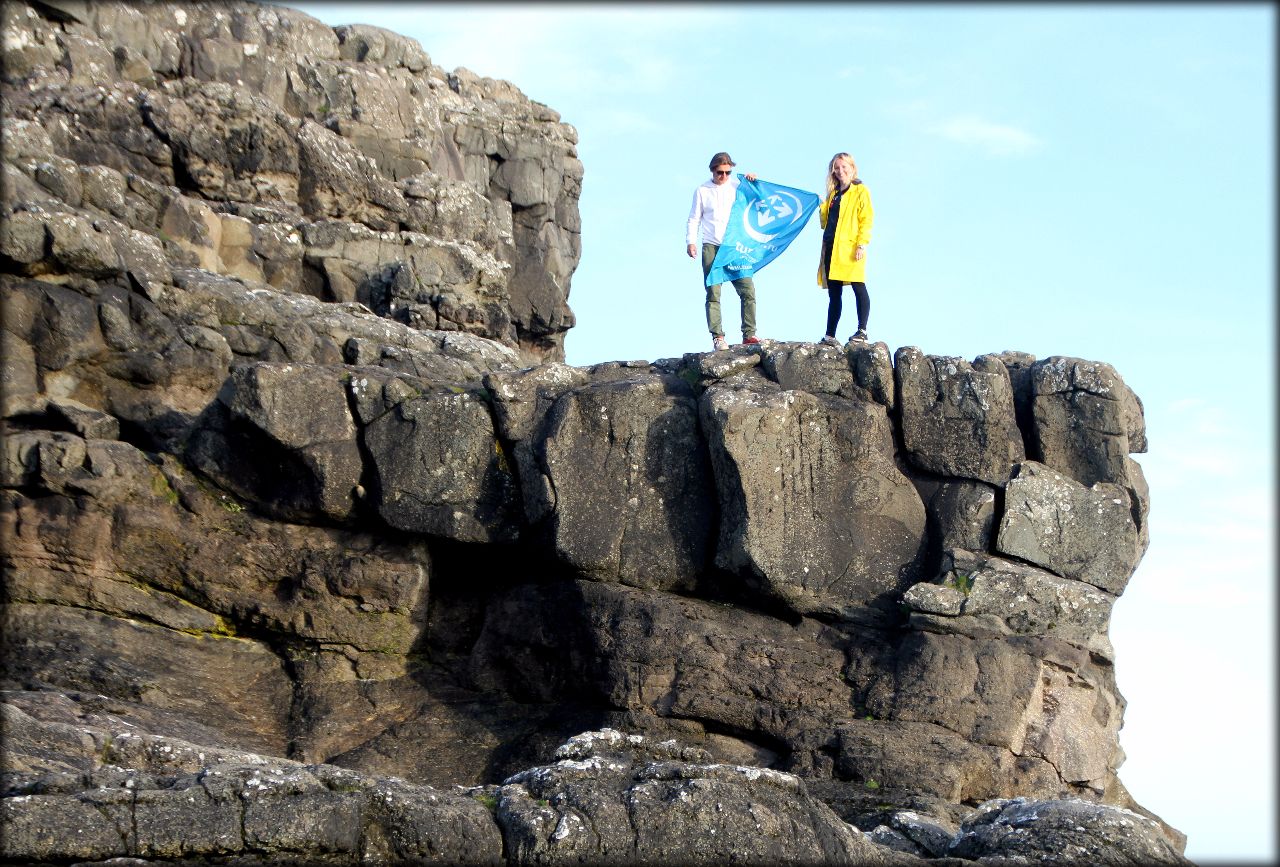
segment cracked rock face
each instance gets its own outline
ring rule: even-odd
[[[576,155],[576,131],[548,108],[527,99],[512,85],[436,68],[416,42],[386,31],[362,26],[333,29],[288,8],[248,3],[127,3],[53,4],[18,2],[5,9],[5,184],[18,193],[5,210],[15,230],[5,233],[4,255],[29,273],[50,269],[98,277],[126,273],[142,283],[165,283],[165,266],[185,266],[328,301],[360,303],[382,316],[428,331],[455,331],[487,337],[511,348],[527,363],[563,359],[563,335],[575,323],[566,301],[580,253],[579,195],[583,168]],[[160,242],[143,258],[130,248],[137,233]]]
[[[877,848],[807,792],[799,777],[766,769],[714,763],[705,751],[680,747],[675,741],[653,743],[638,735],[627,737],[608,729],[581,734],[557,750],[555,763],[526,770],[507,779],[498,790],[497,819],[502,828],[508,854],[514,863],[587,863],[610,864],[662,863],[674,856],[684,863],[702,864],[745,863],[810,864],[879,861]]]
[[[716,565],[750,574],[768,592],[801,614],[847,611],[885,600],[914,582],[924,541],[925,512],[917,492],[894,463],[890,423],[882,408],[874,404],[792,390],[712,387],[702,397],[702,418],[712,444],[722,517]]]
[[[553,498],[547,505],[558,557],[571,567],[598,578],[651,589],[690,589],[707,567],[711,554],[712,474],[698,422],[697,405],[692,389],[681,379],[647,374],[636,378],[587,384],[560,397],[548,412],[540,444],[540,471]]]
[[[914,347],[904,347],[894,355],[901,396],[902,432],[909,460],[919,468],[943,475],[1001,484],[1008,480],[1012,465],[1023,459],[1023,442],[1016,424],[1011,378],[1003,363],[993,356],[981,356],[972,363],[963,359],[925,355]]]
[[[331,28],[284,8],[236,4],[5,3],[4,208],[0,239],[3,315],[0,476],[4,857],[19,860],[425,861],[503,863],[688,861],[914,863],[921,858],[1050,858],[1056,845],[1162,860],[1186,841],[1131,800],[1119,778],[1122,715],[1108,620],[1146,548],[1150,494],[1133,455],[1147,448],[1141,402],[1106,363],[1005,351],[968,361],[879,344],[832,347],[772,342],[715,353],[572,368],[559,361],[576,248],[579,165],[571,126],[506,83],[438,70],[417,43],[372,27]],[[1070,841],[1010,806],[1022,797],[1043,817],[1092,808]],[[1118,814],[1143,830],[1117,850],[1102,844]]]
[[[949,854],[972,859],[1005,859],[1048,864],[1190,864],[1162,836],[1153,820],[1127,810],[1070,799],[1050,802],[1019,798],[990,802],[966,821],[951,843]]]
[[[1085,581],[1116,595],[1123,591],[1141,556],[1137,529],[1132,521],[1132,505],[1125,487],[1101,481],[1088,488],[1031,461],[1020,465],[1006,488],[1006,503],[996,543],[997,551],[1047,568],[1063,576]]]

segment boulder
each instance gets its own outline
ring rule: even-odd
[[[850,364],[838,349],[821,344],[797,342],[773,344],[762,354],[762,365],[767,375],[785,389],[830,394],[848,397],[854,397],[854,379]]]
[[[854,376],[855,386],[863,390],[867,399],[885,406],[892,412],[897,406],[897,398],[893,365],[887,344],[880,342],[870,343],[851,341],[845,345],[845,353]]]
[[[1141,402],[1110,364],[1054,355],[1031,366],[1031,388],[1034,423],[1031,439],[1034,459],[1087,486],[1102,481],[1128,486],[1130,482],[1128,454],[1147,450],[1146,434]]]
[[[549,480],[534,454],[534,447],[548,411],[561,394],[588,381],[589,375],[583,371],[558,362],[550,363],[516,371],[489,373],[483,380],[493,402],[495,425],[501,439],[510,448],[519,476],[525,518],[529,525],[537,525],[545,518],[555,503],[554,491],[550,487]]]
[[[929,527],[929,537],[933,554],[930,560],[931,567],[937,563],[943,552],[955,549],[986,551],[992,547],[997,523],[997,489],[985,483],[964,479],[950,479],[940,482],[916,479],[916,484],[925,501]]]
[[[548,413],[536,451],[545,481],[540,489],[553,494],[549,510],[550,532],[558,558],[587,577],[653,589],[691,589],[706,569],[713,552],[715,530],[713,519],[715,496],[709,456],[699,428],[697,403],[688,384],[676,377],[645,374],[635,378],[587,384],[562,395]]]
[[[930,472],[1002,485],[1007,480],[1013,465],[1024,458],[1022,439],[1016,423],[1012,387],[1006,367],[993,356],[979,356],[973,363],[957,358],[925,355],[914,347],[903,347],[894,355],[903,434],[908,460],[915,466]]]
[[[896,810],[888,815],[888,824],[879,826],[867,835],[870,839],[880,845],[889,845],[897,850],[930,858],[946,857],[947,850],[956,830],[953,824],[945,820],[921,815],[911,810]]]
[[[950,550],[943,559],[943,569],[937,582],[916,584],[903,595],[903,603],[910,608],[910,625],[918,629],[980,637],[1008,635],[1041,635],[1058,637],[1086,648],[1108,661],[1114,654],[1106,635],[1115,597],[1084,582],[1066,578],[1016,561],[963,550]]]
[[[519,535],[517,487],[513,468],[496,435],[486,395],[476,390],[436,387],[407,395],[384,396],[381,411],[364,421],[359,440],[369,459],[372,503],[383,520],[396,529],[470,542],[512,541]],[[368,377],[352,378],[352,389],[366,389]]]
[[[1040,759],[1021,759],[1003,748],[974,742],[940,724],[865,718],[840,722],[834,730],[835,776],[856,786],[869,801],[891,808],[906,799],[932,796],[944,802],[956,803],[987,799],[1018,791],[1037,791],[1047,798],[1064,789],[1050,765]]]
[[[314,514],[341,520],[351,515],[364,469],[355,423],[347,406],[347,388],[342,371],[325,366],[267,362],[235,367],[219,395],[219,408],[206,414],[205,426],[196,430],[186,453],[189,462],[239,496],[257,503],[263,510],[281,517],[304,520]]]
[[[670,741],[653,744],[642,737],[608,729],[580,734],[556,751],[556,763],[528,769],[507,779],[498,791],[497,816],[510,864],[592,863],[621,865],[647,863],[724,864],[879,863],[878,848],[807,792],[799,777],[771,770],[714,763],[706,752]]]
[[[858,617],[869,603],[884,602],[916,582],[924,548],[925,512],[918,494],[894,463],[891,427],[883,408],[874,404],[799,391],[714,386],[701,397],[701,417],[709,441],[722,518],[715,564],[745,576],[799,614],[823,613]]]
[[[986,803],[962,824],[948,851],[950,855],[973,860],[1068,865],[1084,863],[1121,865],[1190,864],[1166,839],[1155,821],[1128,810],[1074,799],[1047,801],[1023,798],[997,800]]]
[[[1114,595],[1120,595],[1143,555],[1133,518],[1128,491],[1119,485],[1099,481],[1089,488],[1036,462],[1021,463],[1005,491],[1005,510],[1000,522],[996,545],[998,552],[1026,560],[1063,576],[1087,582]]]

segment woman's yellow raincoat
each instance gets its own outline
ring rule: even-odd
[[[865,282],[866,250],[862,259],[854,260],[855,246],[868,244],[873,220],[873,210],[869,193],[864,183],[854,183],[842,196],[832,248],[830,267],[830,279],[838,280],[842,283]],[[825,230],[832,197],[828,198],[819,205],[819,222]],[[828,277],[824,272],[820,248],[820,260],[818,270],[818,285],[825,287]]]

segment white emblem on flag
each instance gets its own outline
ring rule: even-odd
[[[768,242],[791,226],[804,212],[798,197],[783,191],[776,191],[745,209],[743,216],[743,227],[750,238],[761,243]]]

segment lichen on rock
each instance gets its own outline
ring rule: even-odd
[[[438,68],[417,42],[375,27],[331,27],[285,7],[246,3],[21,2],[5,4],[0,278],[4,315],[0,527],[3,561],[3,859],[13,861],[594,863],[918,863],[922,858],[1179,863],[1185,838],[1134,803],[1119,780],[1124,700],[1116,687],[1109,615],[1146,549],[1150,493],[1134,455],[1147,449],[1141,402],[1105,362],[1005,351],[962,360],[877,343],[836,348],[786,341],[651,361],[563,364],[569,284],[581,252],[577,131],[510,83]]]

